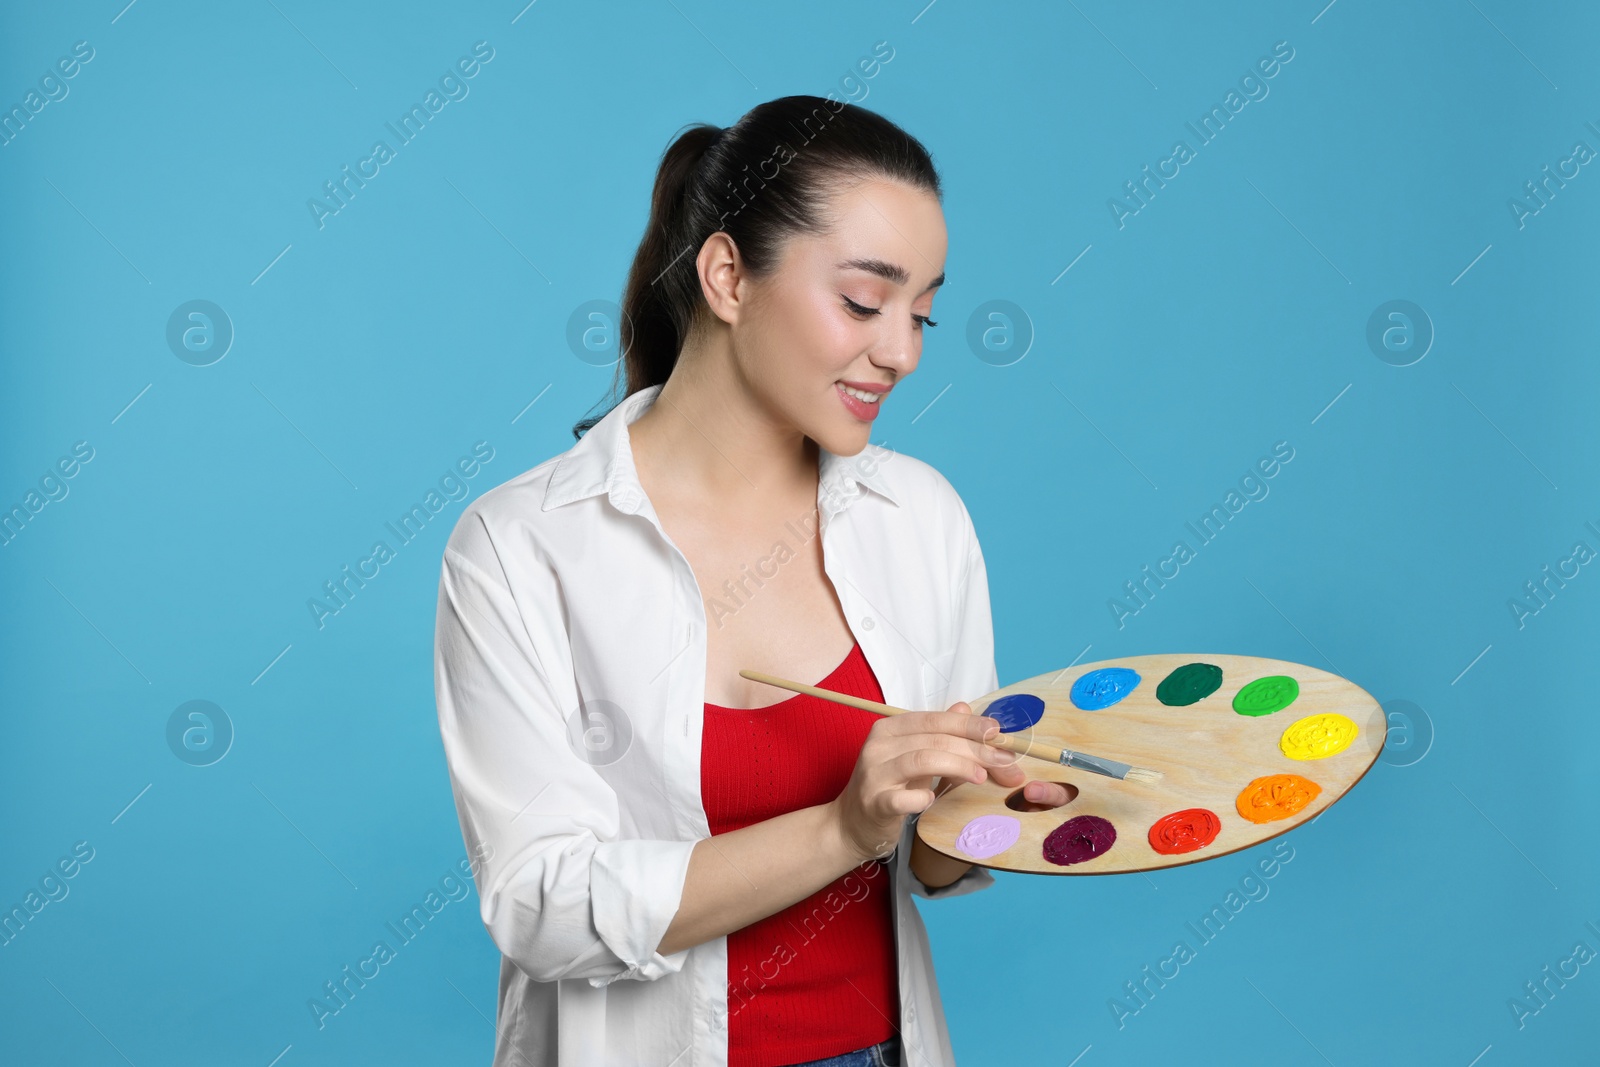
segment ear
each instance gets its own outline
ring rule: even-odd
[[[703,296],[714,316],[729,325],[736,324],[750,297],[749,279],[737,246],[726,232],[718,231],[709,236],[701,246],[696,261],[697,271]]]

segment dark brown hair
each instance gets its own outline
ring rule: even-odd
[[[942,198],[942,186],[930,155],[920,142],[891,121],[851,103],[820,97],[796,94],[757,105],[726,130],[700,122],[684,129],[663,154],[654,184],[649,219],[626,280],[619,333],[622,356],[610,392],[614,397],[625,376],[625,391],[610,405],[649,386],[666,383],[686,339],[708,309],[700,284],[695,257],[707,238],[719,231],[729,234],[750,274],[760,277],[776,269],[785,240],[798,233],[822,234],[832,225],[824,211],[827,197],[846,181],[875,177],[903,182]],[[577,439],[604,416],[604,412],[581,419],[572,429]]]

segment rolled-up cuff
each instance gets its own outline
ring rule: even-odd
[[[930,899],[937,899],[975,892],[994,884],[996,880],[990,871],[983,867],[973,866],[970,870],[948,885],[935,888],[927,887],[912,873],[911,890],[914,895]]]
[[[620,979],[654,980],[681,970],[687,959],[689,948],[666,957],[655,951],[680,906],[694,841],[625,840],[598,844],[593,855],[590,883],[594,924],[599,937],[628,968],[619,974],[588,978],[589,983],[598,988]]]

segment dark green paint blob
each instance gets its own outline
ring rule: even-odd
[[[1293,677],[1280,675],[1260,678],[1244,686],[1233,700],[1233,709],[1240,714],[1259,717],[1279,711],[1293,703],[1299,693],[1298,682]]]
[[[1189,706],[1217,691],[1221,686],[1223,675],[1221,668],[1211,664],[1196,662],[1181,666],[1174,670],[1158,685],[1156,696],[1161,703],[1170,706]]]

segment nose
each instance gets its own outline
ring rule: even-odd
[[[916,368],[920,359],[921,335],[907,315],[906,320],[898,327],[886,324],[885,333],[871,358],[876,365],[893,371],[897,380],[913,372]]]

